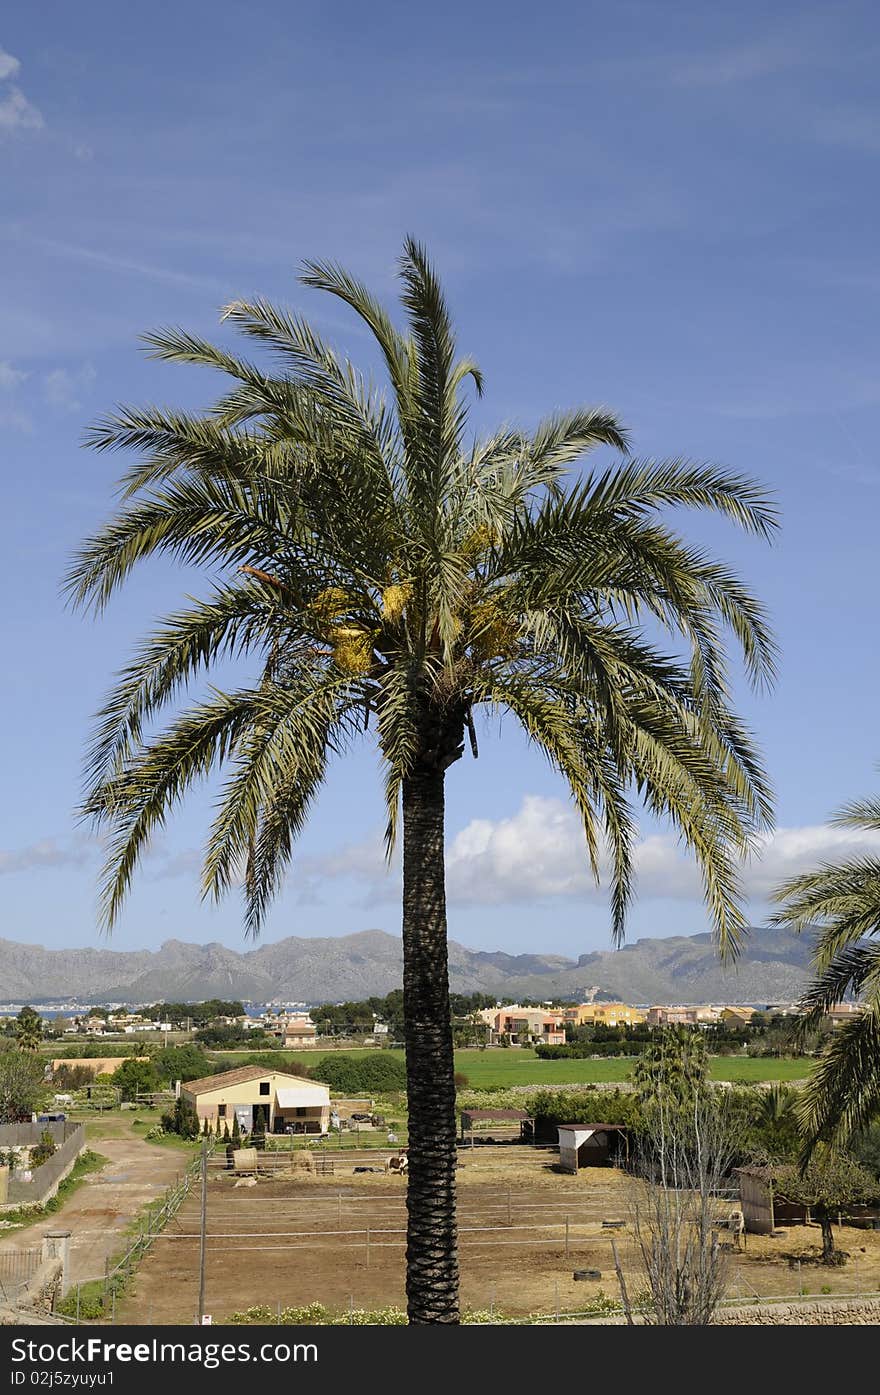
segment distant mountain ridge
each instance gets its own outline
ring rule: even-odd
[[[400,939],[378,929],[339,937],[289,938],[240,953],[216,942],[200,945],[174,939],[165,941],[158,950],[52,949],[0,939],[0,999],[7,1001],[73,1000],[94,1003],[112,1002],[191,1001],[213,997],[261,1001],[286,1000],[310,1003],[358,999],[387,993],[402,983],[402,948]],[[736,965],[722,968],[709,934],[641,939],[617,951],[596,951],[572,960],[562,956],[475,951],[449,941],[450,980],[453,991],[544,998],[556,996],[577,1000],[591,987],[631,1002],[769,1002],[795,999],[807,982],[812,938],[785,930],[755,927]]]

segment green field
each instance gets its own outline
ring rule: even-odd
[[[472,1087],[508,1087],[518,1085],[565,1085],[624,1081],[630,1076],[634,1062],[633,1058],[540,1060],[530,1048],[505,1049],[466,1049],[455,1052],[456,1070],[464,1074]],[[711,1057],[711,1073],[714,1080],[750,1083],[797,1080],[807,1077],[815,1063],[808,1058],[753,1058],[743,1057]],[[291,1064],[315,1065],[327,1052],[283,1052]],[[222,1057],[231,1067],[236,1064],[235,1057],[222,1052]],[[350,1054],[361,1054],[376,1048],[353,1049]]]
[[[624,1081],[630,1077],[634,1063],[633,1058],[541,1060],[529,1049],[465,1050],[456,1052],[456,1069],[464,1073],[473,1087],[489,1086],[500,1087],[527,1084],[580,1084]],[[809,1059],[768,1059],[741,1057],[712,1057],[711,1062],[712,1079],[753,1083],[763,1081],[784,1081],[808,1076],[813,1064]]]

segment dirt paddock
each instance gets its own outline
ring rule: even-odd
[[[254,1304],[283,1307],[319,1302],[334,1310],[404,1306],[405,1177],[353,1171],[352,1161],[339,1162],[332,1177],[298,1172],[235,1188],[233,1176],[218,1166],[210,1174],[207,1211],[206,1308],[216,1323]],[[510,1146],[478,1148],[461,1154],[458,1209],[462,1302],[465,1307],[515,1316],[576,1312],[600,1291],[618,1298],[611,1243],[613,1237],[632,1292],[640,1289],[629,1212],[633,1181],[613,1168],[585,1169],[573,1177],[556,1171],[553,1154]],[[827,1269],[809,1262],[819,1240],[818,1227],[794,1226],[781,1238],[747,1236],[745,1251],[730,1254],[729,1294],[740,1297],[876,1291],[880,1286],[880,1232],[835,1226],[836,1243],[852,1257],[843,1269]],[[191,1322],[198,1306],[199,1198],[194,1194],[143,1261],[134,1284],[117,1309],[117,1321],[139,1324]],[[600,1270],[601,1278],[575,1282],[574,1270]],[[719,1218],[726,1215],[732,1203],[718,1200]],[[604,1226],[607,1221],[626,1222],[621,1228]]]

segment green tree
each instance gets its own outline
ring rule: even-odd
[[[27,1005],[21,1009],[16,1020],[16,1038],[20,1050],[34,1052],[38,1050],[43,1038],[43,1022],[38,1013],[31,1007]]]
[[[185,1082],[205,1077],[211,1074],[212,1070],[211,1062],[203,1049],[194,1043],[185,1043],[179,1046],[165,1047],[155,1052],[151,1058],[154,1067],[162,1083],[171,1084],[178,1080]]]
[[[411,1322],[459,1322],[455,1200],[456,1124],[446,938],[444,807],[445,774],[469,746],[477,756],[476,709],[510,712],[567,783],[582,823],[586,857],[597,877],[601,844],[610,846],[611,924],[619,943],[632,893],[637,826],[629,796],[636,790],[654,814],[668,816],[700,864],[717,941],[732,953],[746,930],[736,868],[752,833],[770,818],[769,792],[750,735],[731,707],[725,633],[733,634],[755,683],[771,675],[774,653],[763,610],[732,571],[673,532],[665,515],[676,507],[714,512],[765,539],[775,527],[774,511],[754,482],[711,465],[631,459],[566,480],[567,471],[595,446],[627,451],[627,433],[605,409],[577,409],[552,415],[530,433],[506,427],[479,441],[469,436],[467,386],[482,393],[482,375],[472,359],[459,359],[445,297],[423,249],[408,239],[400,265],[404,330],[362,286],[334,265],[309,263],[303,280],[350,305],[372,332],[391,386],[388,401],[300,319],[263,301],[229,304],[223,318],[275,358],[266,368],[178,329],[148,335],[151,352],[163,361],[211,366],[232,383],[209,413],[124,409],[96,425],[90,439],[97,450],[134,450],[140,457],[124,478],[122,509],[81,550],[68,579],[73,601],[100,611],[142,559],[161,553],[218,578],[210,595],[170,617],[140,648],[105,704],[89,756],[84,811],[110,834],[102,894],[104,924],[113,925],[150,838],[192,784],[221,766],[229,772],[204,857],[204,894],[220,897],[243,878],[246,928],[260,931],[332,757],[369,731],[383,762],[389,854],[402,833],[405,1037],[409,1102],[407,1289]],[[157,731],[154,722],[187,684],[232,652],[255,665],[255,681],[195,703]]]
[[[0,1052],[0,1123],[10,1123],[29,1118],[38,1109],[46,1090],[44,1079],[44,1061],[32,1052],[18,1049],[10,1049]]]
[[[844,1259],[835,1249],[831,1221],[852,1205],[876,1199],[878,1184],[868,1171],[852,1157],[821,1146],[815,1149],[806,1167],[791,1164],[774,1172],[774,1192],[788,1201],[808,1207],[822,1230],[822,1262],[830,1265],[843,1263]]]
[[[172,1127],[174,1132],[187,1139],[195,1139],[199,1137],[200,1130],[198,1117],[195,1108],[181,1096],[176,1099],[172,1119]]]
[[[112,1084],[121,1091],[121,1099],[127,1101],[134,1100],[139,1093],[146,1094],[159,1090],[160,1080],[152,1061],[129,1058],[121,1063],[111,1076]]]
[[[835,1030],[800,1096],[797,1112],[806,1159],[820,1140],[844,1145],[880,1112],[880,887],[880,858],[867,852],[832,862],[788,880],[775,890],[773,899],[782,905],[772,923],[817,933],[812,954],[813,978],[801,1000],[803,1014],[796,1024],[802,1039],[816,1033],[827,1012],[846,998],[861,998],[864,1010]],[[838,827],[872,833],[880,832],[880,798],[846,805],[831,822]]]

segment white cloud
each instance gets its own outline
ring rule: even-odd
[[[0,131],[33,130],[41,129],[44,125],[43,117],[39,111],[24,95],[18,87],[11,87],[0,96]]]
[[[89,363],[76,370],[71,370],[62,368],[54,370],[46,375],[43,380],[43,393],[48,405],[67,411],[77,411],[81,406],[80,396],[90,388],[96,376],[94,368]]]
[[[0,81],[2,81],[15,76],[20,67],[20,61],[8,53],[0,47]]]
[[[12,84],[9,80],[17,75],[21,66],[19,61],[0,47],[0,100],[0,134],[26,130],[39,130],[45,125],[41,112],[31,103],[18,86]]]
[[[607,894],[607,860],[602,861],[602,887],[596,888],[578,821],[570,806],[560,799],[528,795],[514,815],[498,820],[474,819],[452,838],[446,854],[448,900],[454,904],[507,904],[563,898],[603,900]],[[742,869],[743,888],[749,899],[765,901],[771,889],[787,878],[829,860],[868,852],[880,855],[880,834],[815,825],[780,829],[765,837]],[[313,891],[326,879],[348,879],[365,886],[367,905],[392,900],[399,896],[399,866],[387,871],[378,837],[319,857],[308,858],[297,865],[296,880],[304,875]],[[702,893],[700,873],[694,859],[686,855],[673,835],[653,834],[641,839],[635,852],[638,898],[700,900]]]
[[[16,389],[28,376],[26,372],[15,368],[8,360],[0,360],[0,390],[10,391]]]

